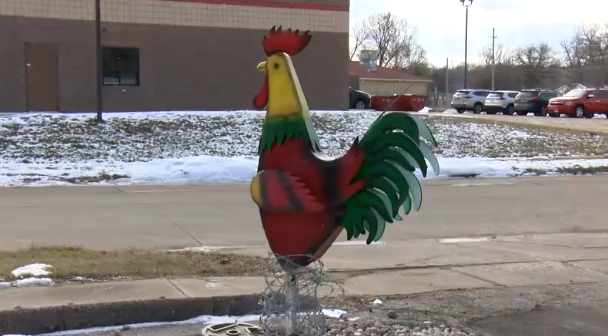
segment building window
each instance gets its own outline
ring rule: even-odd
[[[139,70],[140,66],[139,61],[139,48],[109,47],[103,47],[103,85],[110,86],[139,86]]]

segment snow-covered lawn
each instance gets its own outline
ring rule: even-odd
[[[240,111],[236,112],[171,112],[107,114],[105,124],[96,124],[91,114],[68,115],[52,114],[35,114],[0,116],[0,186],[101,183],[129,184],[134,183],[240,183],[249,181],[257,165],[255,156],[264,113]],[[595,156],[608,154],[608,138],[601,135],[543,129],[528,126],[507,124],[490,120],[478,120],[421,115],[426,118],[440,145],[436,152],[440,158],[442,176],[459,175],[497,176],[548,173],[555,172],[567,173],[569,168],[608,166],[608,160],[549,160],[555,157]],[[344,153],[355,137],[363,134],[378,116],[378,112],[347,112],[334,111],[312,113],[323,148],[330,156],[338,156]],[[540,157],[548,160],[525,160]],[[587,171],[603,171],[603,167]]]

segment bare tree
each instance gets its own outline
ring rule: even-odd
[[[430,66],[426,56],[426,50],[418,43],[414,40],[413,35],[406,44],[402,45],[400,49],[396,49],[395,57],[392,63],[392,67],[397,69],[408,70],[413,73],[419,75],[425,75],[429,74]]]
[[[419,67],[428,65],[426,58],[426,54],[422,46],[417,43],[416,38],[416,29],[408,24],[407,20],[400,18],[389,12],[371,15],[364,24],[365,35],[378,51],[378,66],[391,67],[404,69],[408,69],[412,67]]]
[[[494,49],[494,53],[492,49],[492,44],[488,44],[483,47],[479,54],[483,66],[492,66],[493,54],[494,54],[495,64],[497,65],[512,64],[513,62],[513,55],[511,51],[506,48],[503,44],[496,44]]]
[[[352,61],[354,57],[355,57],[369,37],[368,31],[364,22],[358,22],[353,25],[350,32],[350,36],[353,42],[349,49],[349,57]]]
[[[561,44],[564,54],[562,61],[563,65],[568,72],[569,78],[572,83],[584,83],[588,85],[599,86],[607,85],[608,75],[608,21],[602,24],[596,23],[584,24],[579,26],[570,40],[564,41]]]
[[[538,69],[539,68],[546,68],[558,64],[558,60],[554,51],[547,43],[542,42],[538,44],[534,44],[519,48],[514,52],[514,60],[515,64]]]
[[[522,88],[523,87],[550,86],[554,86],[556,79],[560,76],[559,61],[553,49],[547,43],[543,43],[533,44],[516,49],[514,56],[514,63],[518,66],[521,73],[520,78]]]

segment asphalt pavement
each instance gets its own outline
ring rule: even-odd
[[[0,246],[4,249],[26,248],[34,244],[58,244],[77,245],[97,249],[112,249],[135,248],[164,249],[203,246],[263,246],[265,242],[257,210],[248,193],[248,185],[202,186],[185,186],[0,188],[0,209],[2,225],[0,225]],[[405,217],[404,221],[388,227],[384,240],[389,243],[417,239],[563,233],[608,232],[604,211],[608,197],[608,176],[585,177],[546,177],[499,179],[456,179],[423,181],[424,202],[421,211]]]

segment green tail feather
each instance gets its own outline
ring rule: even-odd
[[[351,239],[367,233],[366,243],[370,244],[381,239],[387,224],[402,219],[399,214],[399,208],[403,207],[403,211],[406,215],[410,213],[412,209],[418,211],[422,204],[422,188],[419,181],[414,172],[417,168],[426,177],[429,164],[435,173],[439,174],[439,163],[431,149],[421,138],[436,147],[437,143],[427,124],[421,118],[405,113],[394,112],[383,115],[376,120],[360,141],[358,145],[365,154],[365,159],[353,181],[365,180],[365,188],[344,202],[345,212],[341,222],[347,233],[347,238]]]

